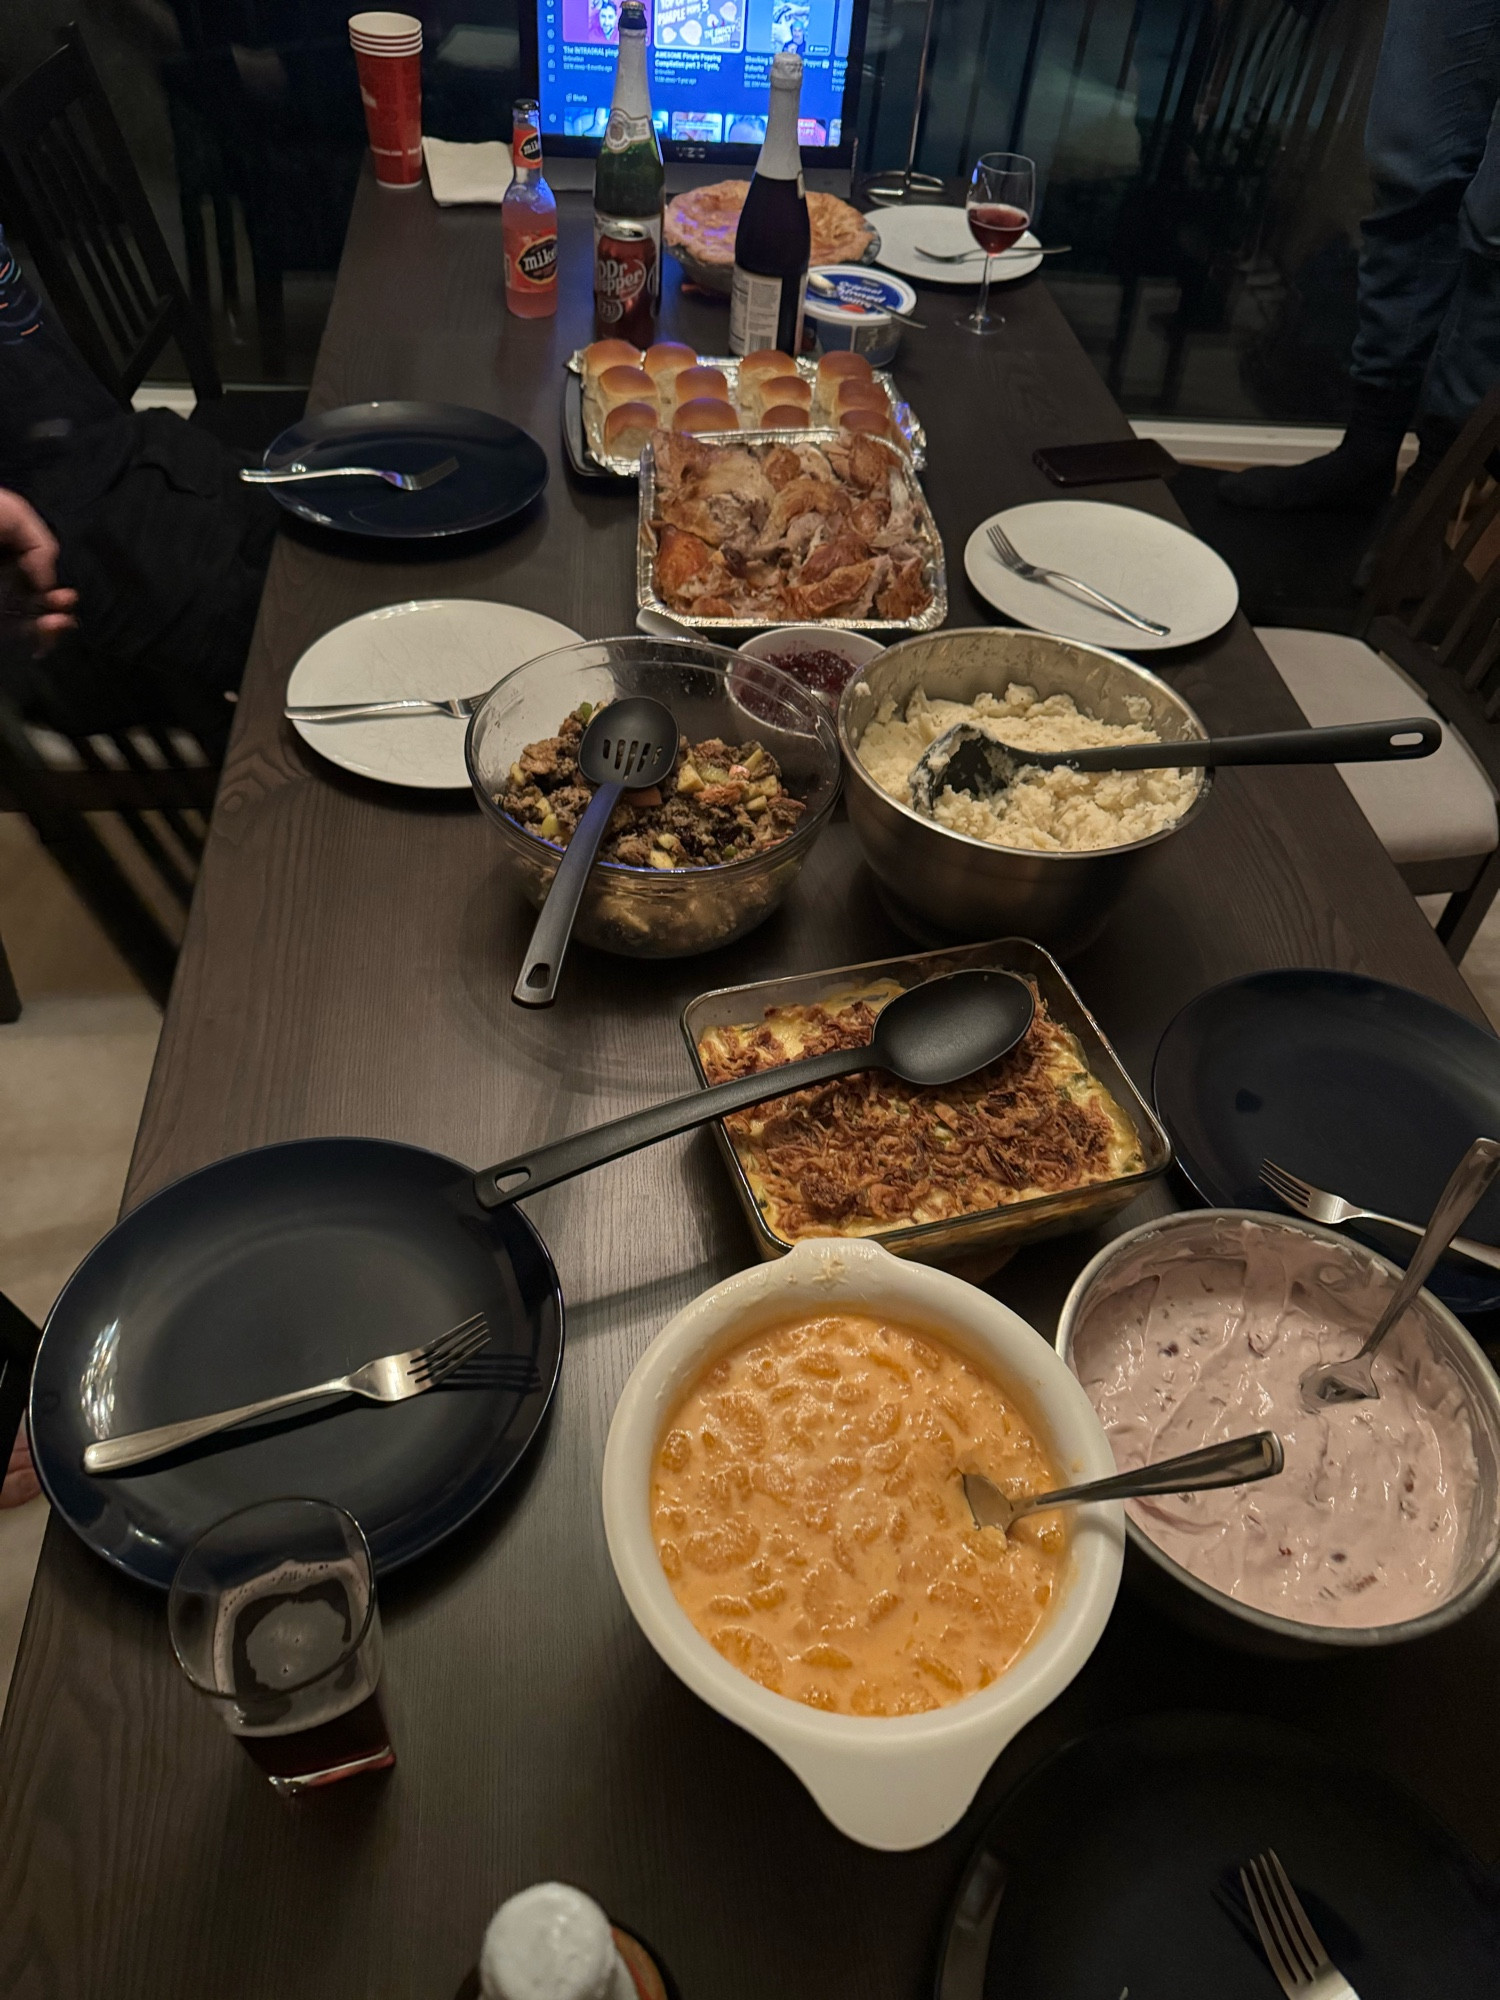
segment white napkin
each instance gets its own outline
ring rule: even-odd
[[[510,147],[504,142],[459,143],[423,136],[422,144],[432,196],[439,205],[501,202],[513,176]]]

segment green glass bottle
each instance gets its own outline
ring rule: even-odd
[[[660,293],[665,169],[652,118],[646,57],[647,25],[643,0],[626,0],[620,14],[618,63],[608,125],[596,166],[594,204],[596,337],[618,337],[644,349],[654,340]]]

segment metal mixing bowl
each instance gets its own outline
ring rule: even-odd
[[[627,636],[579,643],[538,657],[513,670],[493,688],[471,720],[465,747],[469,773],[480,805],[499,834],[509,869],[533,906],[541,907],[564,850],[510,818],[497,802],[508,786],[510,766],[528,743],[553,736],[566,716],[586,701],[598,706],[628,695],[648,695],[666,704],[690,743],[717,736],[734,745],[756,740],[779,761],[783,783],[807,808],[787,839],[736,862],[666,871],[597,862],[584,893],[573,936],[587,945],[625,955],[660,958],[694,955],[724,945],[755,927],[776,909],[832,812],[839,788],[839,756],[831,718],[821,700],[779,669],[706,642]]]
[[[958,833],[900,804],[875,784],[858,759],[859,741],[884,702],[891,701],[899,714],[918,689],[935,698],[971,703],[981,693],[1001,694],[1010,682],[1023,682],[1043,695],[1068,694],[1085,714],[1111,724],[1141,720],[1128,704],[1143,699],[1148,723],[1164,741],[1203,738],[1207,733],[1193,709],[1162,680],[1131,660],[1096,647],[1024,630],[960,628],[919,635],[891,646],[845,687],[838,714],[838,733],[846,764],[848,812],[863,852],[892,916],[912,935],[929,944],[1020,934],[1063,954],[1081,949],[1102,927],[1140,855],[1186,826],[1204,806],[1213,777],[1206,772],[1193,804],[1181,819],[1145,838],[1119,847],[1068,852],[1005,848]]]
[[[1479,1472],[1466,1532],[1447,1597],[1417,1618],[1370,1626],[1332,1627],[1282,1617],[1240,1602],[1197,1578],[1160,1549],[1127,1513],[1128,1573],[1132,1582],[1182,1622],[1217,1641],[1273,1656],[1303,1659],[1392,1646],[1447,1628],[1476,1608],[1500,1580],[1500,1381],[1473,1338],[1445,1306],[1424,1290],[1391,1338],[1400,1339],[1414,1314],[1430,1354],[1456,1377],[1465,1395]],[[1081,1272],[1064,1303],[1055,1340],[1059,1352],[1072,1367],[1074,1342],[1089,1313],[1132,1260],[1149,1260],[1157,1250],[1163,1259],[1185,1251],[1208,1260],[1226,1255],[1225,1233],[1246,1222],[1322,1245],[1332,1260],[1363,1272],[1382,1271],[1393,1288],[1401,1274],[1394,1265],[1354,1239],[1295,1217],[1242,1209],[1190,1210],[1151,1221],[1112,1240]]]

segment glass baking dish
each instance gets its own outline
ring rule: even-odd
[[[904,988],[968,967],[997,967],[1032,979],[1054,1019],[1066,1026],[1079,1042],[1087,1068],[1110,1092],[1135,1127],[1145,1165],[1135,1173],[962,1216],[875,1232],[872,1238],[897,1255],[964,1270],[968,1276],[997,1269],[1020,1243],[1096,1226],[1127,1204],[1171,1164],[1170,1141],[1081,999],[1051,955],[1030,940],[1015,938],[914,954],[713,990],[687,1003],[680,1024],[701,1085],[708,1082],[698,1051],[699,1036],[714,1027],[755,1025],[771,1007],[815,1003],[891,980]],[[712,1129],[763,1259],[785,1255],[793,1246],[768,1226],[722,1119]]]

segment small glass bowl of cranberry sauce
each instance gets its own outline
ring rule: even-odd
[[[776,629],[758,635],[740,648],[741,653],[770,663],[793,677],[835,712],[846,683],[885,648],[866,635],[829,627],[805,626]]]

